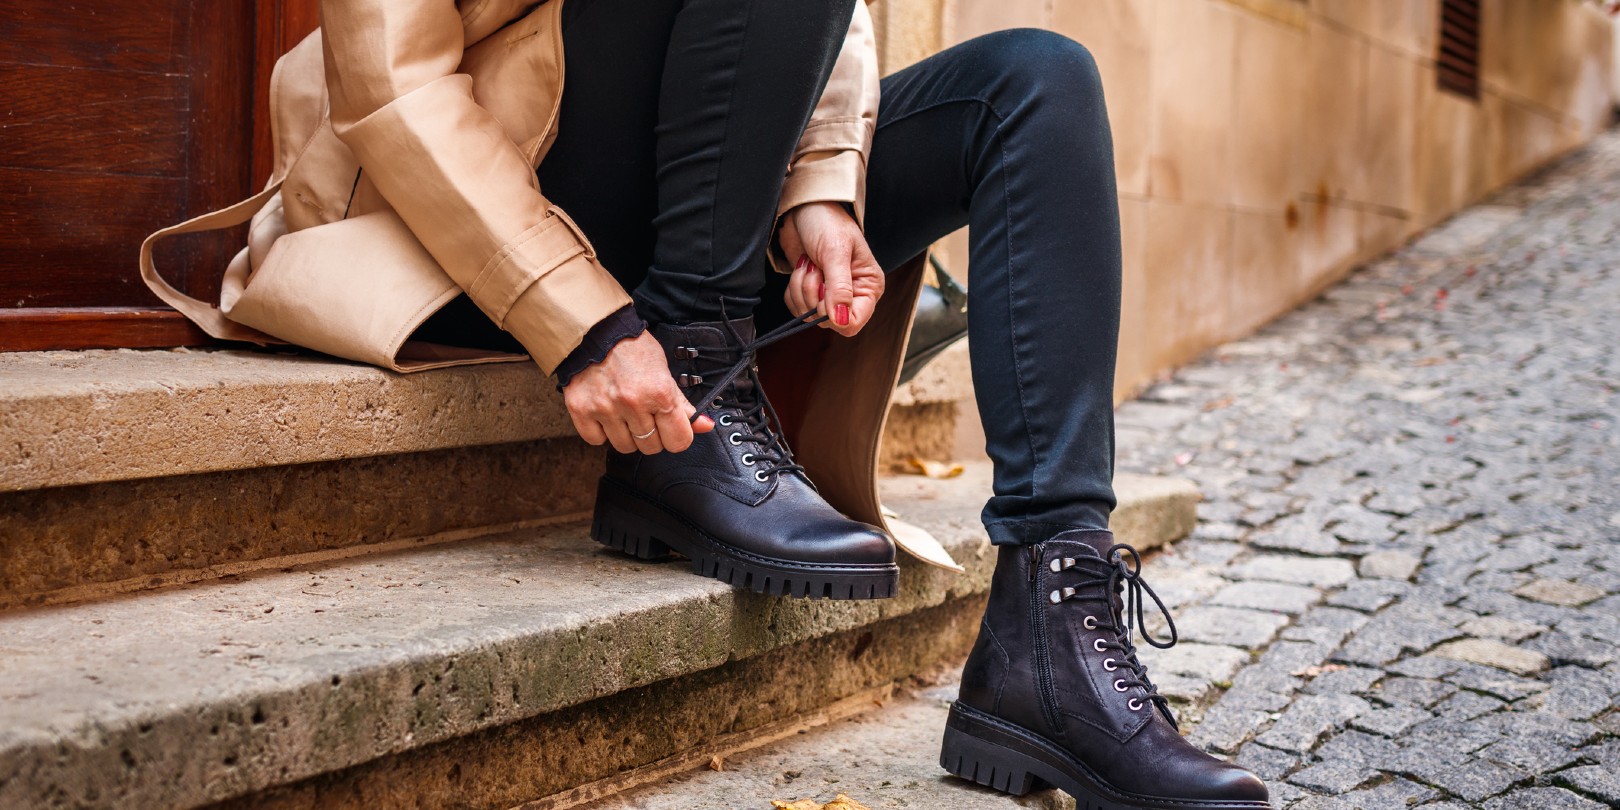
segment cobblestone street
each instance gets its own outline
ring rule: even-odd
[[[1279,808],[1461,807],[1569,809],[1620,805],[1620,500],[1614,488],[1620,469],[1620,360],[1620,136],[1611,133],[1548,172],[1470,209],[1408,247],[1360,270],[1316,302],[1176,373],[1118,411],[1120,470],[1189,476],[1204,493],[1197,532],[1149,564],[1146,577],[1174,608],[1182,643],[1170,651],[1144,650],[1156,681],[1179,700],[1194,742],[1254,769],[1270,782]]]

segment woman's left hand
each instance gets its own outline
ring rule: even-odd
[[[784,255],[796,263],[785,296],[785,302],[794,315],[812,311],[833,316],[823,325],[847,337],[856,335],[870,319],[885,288],[885,274],[873,256],[858,223],[841,203],[817,202],[796,206],[784,216],[778,236]]]

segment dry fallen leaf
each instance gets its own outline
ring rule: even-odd
[[[714,771],[719,772],[724,770],[724,761],[722,757],[718,755],[713,755],[708,764],[709,768]]]
[[[933,479],[949,479],[962,475],[965,469],[963,464],[921,459],[912,456],[908,461],[912,471]]]
[[[1297,677],[1306,677],[1315,678],[1323,674],[1343,670],[1347,667],[1343,665],[1337,664],[1324,664],[1326,665],[1308,666],[1291,674]]]
[[[779,800],[772,800],[772,810],[872,810],[843,794],[838,794],[833,801],[823,804],[811,799],[802,799],[791,803]]]
[[[823,806],[822,810],[869,810],[871,809],[851,799],[843,794],[839,794],[835,797],[834,801]]]

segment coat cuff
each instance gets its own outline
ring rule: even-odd
[[[831,201],[849,203],[853,208],[858,222],[864,224],[866,161],[874,135],[873,122],[861,116],[849,116],[812,122],[806,129],[796,147],[782,188],[777,211],[778,216],[799,205],[810,202]]]
[[[806,155],[795,163],[784,184],[777,212],[778,228],[782,216],[795,207],[812,202],[836,202],[848,205],[857,223],[864,227],[865,185],[865,157],[861,152],[850,150]],[[791,273],[792,263],[784,254],[777,239],[772,238],[767,255],[778,273]]]
[[[506,313],[503,327],[518,340],[546,374],[553,374],[564,359],[580,345],[591,328],[633,302],[628,295],[593,255],[579,254],[537,279],[519,294]]]
[[[806,203],[830,201],[851,204],[858,223],[864,224],[865,186],[865,158],[859,151],[850,150],[809,154],[794,165],[784,184],[777,212],[778,217],[793,208]]]

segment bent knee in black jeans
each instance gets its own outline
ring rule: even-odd
[[[996,479],[983,517],[996,543],[1034,543],[1067,528],[1105,528],[1114,503],[1112,397],[1119,313],[1121,255],[1112,145],[1096,63],[1079,44],[1050,32],[1022,29],[981,36],[886,77],[868,172],[867,236],[882,266],[893,269],[962,225],[971,225],[970,336],[974,385]],[[784,168],[821,91],[848,25],[853,1],[772,6],[772,13],[742,14],[747,0],[570,0],[564,24],[568,80],[556,143],[539,172],[543,190],[578,222],[649,321],[716,321],[720,294],[736,300],[734,318],[763,300],[762,321],[782,318],[781,283],[764,259]]]
[[[975,394],[995,470],[993,495],[982,515],[994,543],[1033,543],[1069,528],[1104,529],[1114,504],[1112,399],[1119,319],[1121,250],[1112,145],[1100,77],[1089,53],[1074,41],[1043,30],[1018,29],[980,36],[883,79],[880,115],[868,171],[867,237],[880,263],[891,269],[964,224],[970,226],[969,337]]]

